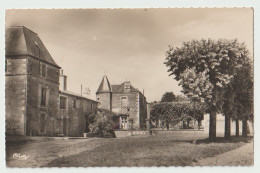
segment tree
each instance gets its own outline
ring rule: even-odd
[[[151,119],[152,121],[156,121],[161,120],[166,122],[166,126],[168,130],[169,128],[169,124],[175,124],[181,121],[190,120],[196,120],[199,122],[202,118],[205,111],[205,107],[201,104],[198,104],[198,103],[194,105],[189,102],[175,102],[169,103],[158,103],[152,106],[151,113]]]
[[[161,101],[162,102],[171,102],[175,100],[175,96],[173,92],[167,92],[162,96]]]
[[[231,81],[237,71],[241,68],[240,63],[248,53],[244,44],[237,43],[237,40],[220,40],[216,41],[208,39],[207,40],[184,42],[181,48],[174,48],[170,46],[166,54],[167,56],[164,64],[169,68],[167,72],[172,72],[168,75],[174,75],[176,80],[180,82],[179,84],[182,86],[184,94],[189,97],[192,101],[205,104],[207,108],[206,112],[210,114],[209,141],[215,141],[216,137],[216,114],[222,112],[223,98],[227,86]]]
[[[254,111],[253,108],[254,104],[253,81],[253,65],[251,60],[249,59],[245,59],[243,63],[243,65],[240,70],[234,78],[233,83],[235,95],[236,114],[237,115],[233,118],[242,120],[242,136],[246,137],[248,132],[247,125],[247,120],[253,120]]]
[[[98,113],[93,113],[89,115],[88,116],[88,122],[89,120],[88,126],[89,130],[92,134],[93,136],[100,137],[115,137],[115,135],[113,127],[113,119],[116,114],[110,111],[105,109],[99,108],[97,112]]]
[[[235,94],[232,85],[229,85],[226,89],[224,96],[224,103],[222,109],[222,111],[225,117],[225,132],[224,137],[228,139],[231,135],[231,127],[230,129],[231,118],[234,118],[236,110],[235,101]]]
[[[247,120],[253,118],[253,64],[251,60],[249,57],[248,52],[245,51],[244,56],[242,56],[238,65],[241,68],[236,68],[238,69],[235,74],[230,83],[226,89],[226,91],[224,99],[223,114],[225,115],[225,137],[228,138],[230,137],[230,120],[231,118],[235,120],[236,122],[236,136],[239,136],[239,120],[242,120],[243,124],[243,136],[247,136]]]
[[[174,101],[177,102],[190,101],[189,98],[188,98],[183,95],[177,95]]]

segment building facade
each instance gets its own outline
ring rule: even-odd
[[[16,135],[46,135],[53,136],[55,131],[55,126],[54,126],[58,111],[59,85],[59,75],[60,67],[55,62],[49,53],[37,34],[30,30],[24,27],[11,27],[6,29],[6,59],[5,76],[6,84],[5,82],[6,106],[6,133]]]
[[[62,74],[60,76],[60,68],[53,59],[37,34],[25,27],[19,26],[6,28],[6,55],[5,78],[5,83],[6,135],[13,135],[41,136],[56,136],[61,133],[68,136],[78,136],[83,135],[86,123],[85,114],[96,111],[98,103],[97,102],[67,91],[67,80],[66,76]],[[61,78],[61,85],[59,85],[59,78]],[[63,107],[65,103],[66,107]]]
[[[88,120],[87,116],[93,113],[97,113],[98,106],[98,102],[95,101],[87,98],[75,93],[68,91],[66,85],[67,87],[67,76],[63,75],[63,72],[61,72],[60,78],[61,84],[60,82],[59,104],[58,114],[57,119],[57,125],[58,129],[57,130],[59,134],[59,135],[70,136],[82,136],[85,131],[86,133],[86,129],[89,123],[87,122]]]
[[[105,109],[109,110],[118,114],[119,116],[117,129],[130,129],[131,127],[131,122],[128,121],[130,120],[134,121],[133,122],[133,128],[138,129],[143,129],[146,127],[147,109],[147,104],[145,96],[137,89],[133,87],[129,81],[127,81],[121,84],[117,85],[110,85],[110,83],[107,77],[108,76],[104,76],[96,93],[97,101],[101,103],[100,104],[99,107]]]

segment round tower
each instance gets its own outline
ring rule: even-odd
[[[102,80],[96,93],[96,100],[100,103],[98,107],[101,108],[102,108],[112,111],[112,92],[110,84],[108,79],[106,75],[104,76],[103,76]]]

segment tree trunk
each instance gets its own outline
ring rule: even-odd
[[[169,122],[167,120],[166,123],[167,130],[169,130]]]
[[[239,121],[240,120],[236,119],[236,137],[239,137]]]
[[[216,112],[212,111],[210,114],[210,118],[209,131],[209,141],[212,142],[216,141]]]
[[[231,130],[230,126],[231,120],[230,122],[230,117],[226,116],[225,117],[225,137],[226,139],[230,138],[230,135],[231,133],[230,134]]]
[[[247,131],[248,133],[247,124],[247,119],[243,119],[242,122],[242,135],[243,137],[247,137]]]

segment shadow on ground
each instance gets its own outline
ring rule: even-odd
[[[202,139],[197,140],[196,143],[197,144],[201,144],[216,143],[236,143],[243,142],[247,143],[251,141],[252,139],[253,141],[253,136],[244,137],[240,136],[240,137],[233,136],[227,139],[224,137],[218,137],[215,139],[216,140],[212,142],[211,140],[210,142],[208,138]],[[194,141],[190,141],[188,142],[192,142]]]

